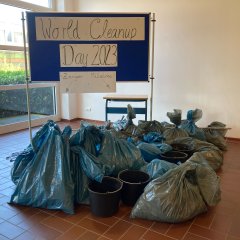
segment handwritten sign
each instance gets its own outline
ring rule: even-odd
[[[69,72],[68,77],[73,76],[72,72],[83,72],[115,72],[115,77],[116,81],[148,81],[149,77],[149,53],[150,13],[95,13],[63,12],[26,12],[28,38],[31,76],[31,81],[60,81],[61,72]],[[102,82],[96,80],[96,83],[90,81],[95,87]],[[88,78],[92,80],[97,78]]]
[[[94,17],[35,17],[36,27],[36,32],[37,40],[55,40],[88,41],[99,41],[134,40],[144,40],[145,37],[144,32],[144,17],[110,17],[106,18],[98,17],[92,18]]]
[[[98,72],[60,72],[60,91],[63,93],[72,93],[103,92],[115,92],[116,90],[116,72],[112,71],[104,71],[100,72],[96,71]]]
[[[115,44],[60,44],[60,59],[61,67],[112,67],[116,67],[117,65],[117,45]]]

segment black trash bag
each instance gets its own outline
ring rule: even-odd
[[[179,126],[181,123],[181,117],[182,111],[178,109],[174,109],[174,112],[167,112],[167,115],[172,123],[175,125],[175,128],[166,128],[164,132],[163,131],[163,136],[166,140],[166,143],[171,144],[171,142],[177,138],[182,137],[187,137],[188,135],[188,133],[183,129],[179,128]]]
[[[141,171],[148,173],[151,179],[154,179],[159,177],[163,175],[171,169],[176,168],[178,165],[171,163],[168,162],[163,160],[157,159],[153,159],[151,162],[141,168]]]
[[[196,138],[200,140],[205,141],[205,135],[203,129],[200,128],[196,126],[196,122],[200,120],[202,117],[202,110],[198,109],[194,109],[196,110],[189,110],[187,113],[187,120],[183,120],[180,126],[180,128],[186,130],[190,137]]]
[[[227,131],[225,127],[226,127],[226,125],[220,122],[213,122],[209,125],[207,126],[210,128],[205,128],[204,130],[206,141],[211,143],[218,147],[220,149],[224,151],[228,150],[227,149],[227,145],[225,137]]]
[[[45,124],[37,131],[32,140],[32,146],[31,144],[25,149],[22,152],[18,153],[14,153],[9,157],[6,158],[11,160],[9,161],[14,161],[13,166],[11,170],[11,178],[15,185],[16,184],[17,184],[19,179],[23,174],[28,164],[31,164],[32,159],[35,157],[36,153],[47,140],[49,136],[50,132],[49,130],[49,126],[54,125],[54,121],[50,120]]]
[[[80,128],[70,139],[70,143],[71,147],[74,146],[81,146],[87,151],[91,153],[95,156],[97,156],[100,150],[100,149],[103,136],[102,130],[97,127],[93,125],[83,121],[81,121]]]
[[[160,122],[156,121],[157,120],[149,121],[139,120],[138,123],[137,130],[136,128],[135,135],[141,137],[145,134],[146,134],[150,132],[162,133],[164,131],[164,127],[162,126]]]
[[[191,146],[191,147],[193,150],[193,152],[197,152],[201,154],[202,156],[208,163],[211,168],[216,171],[220,168],[223,163],[223,154],[222,152],[219,148],[212,144],[204,141],[201,141],[197,139],[189,137],[184,137],[186,138],[179,138],[173,141],[172,144],[176,143],[177,144],[185,144]],[[191,158],[188,160],[187,161],[191,160]]]
[[[47,123],[48,133],[45,135],[46,139],[43,139],[41,146],[27,165],[23,173],[18,180],[15,190],[10,199],[10,203],[14,203],[28,206],[62,210],[67,213],[73,214],[74,210],[73,200],[74,196],[73,182],[70,167],[70,156],[69,139],[71,132],[71,127],[66,127],[62,133],[59,127],[52,121]]]
[[[142,218],[146,219],[159,221],[173,223],[177,223],[186,221],[193,218],[199,214],[207,211],[207,207],[202,197],[197,181],[196,170],[197,172],[197,167],[202,165],[188,163],[183,164],[170,170],[163,175],[153,180],[145,187],[144,192],[139,198],[131,212],[130,218]]]

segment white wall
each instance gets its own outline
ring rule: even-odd
[[[198,122],[198,126],[205,126],[214,121],[220,121],[226,124],[233,129],[227,133],[229,137],[233,137],[240,138],[240,65],[240,0],[150,0],[146,1],[140,0],[123,1],[117,0],[77,0],[72,3],[74,11],[91,12],[154,12],[156,16],[155,47],[155,52],[153,104],[153,119],[160,121],[169,120],[166,116],[166,112],[171,111],[175,108],[182,109],[184,118],[188,109],[199,108],[203,110],[203,118]],[[79,94],[78,99],[79,104],[78,109],[79,117],[88,118],[99,120],[104,120],[104,102],[102,98],[104,94]],[[122,94],[150,94],[150,86],[146,83],[117,83],[117,93]],[[86,107],[91,107],[91,111],[86,111]]]

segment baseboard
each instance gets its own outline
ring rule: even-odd
[[[61,119],[60,121],[65,122],[72,123],[70,122],[79,121],[86,121],[94,124],[101,125],[105,123],[105,121],[97,120],[82,118],[75,118],[73,119],[69,119],[71,120],[65,119]]]
[[[231,142],[240,142],[240,138],[226,137],[226,141]]]

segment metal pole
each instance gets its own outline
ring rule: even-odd
[[[153,89],[154,73],[154,46],[155,30],[155,21],[156,23],[155,16],[155,12],[154,14],[153,12],[151,21],[152,23],[152,35],[151,48],[152,52],[151,57],[151,70],[150,74],[151,86],[150,103],[150,119],[152,122],[152,115],[153,99]]]
[[[29,128],[30,142],[32,146],[32,136],[31,119],[30,101],[29,90],[29,80],[28,71],[27,54],[26,42],[25,29],[25,19],[24,12],[22,12],[22,23],[23,33],[24,51],[25,69],[26,88],[27,104],[28,118]]]

